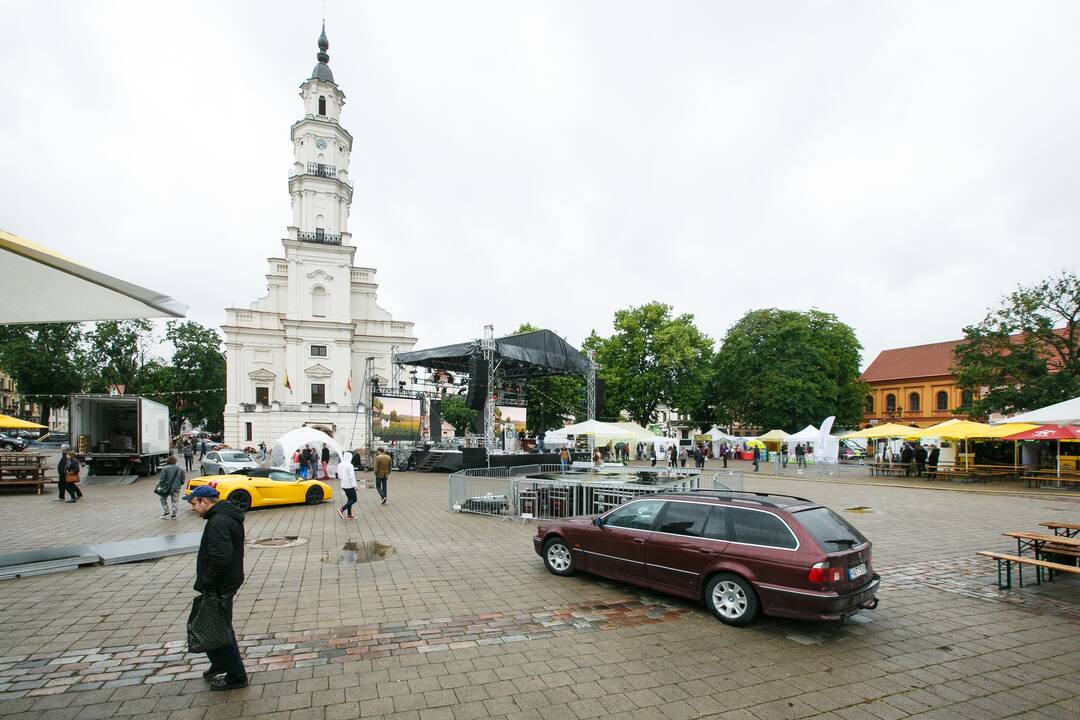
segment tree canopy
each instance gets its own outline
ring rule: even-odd
[[[617,311],[614,316],[614,332],[610,338],[602,338],[594,331],[585,342],[585,349],[594,351],[598,367],[598,375],[605,383],[604,406],[597,412],[600,419],[617,420],[620,410],[626,410],[634,421],[646,425],[656,419],[659,404],[691,411],[700,406],[709,381],[712,340],[698,329],[691,314],[673,316],[671,306],[658,302],[648,304]]]
[[[992,413],[1012,413],[1036,408],[1080,396],[1080,279],[1073,273],[1065,272],[1029,286],[1021,286],[1003,298],[999,307],[989,312],[981,322],[964,328],[964,341],[954,349],[954,368],[958,384],[971,401],[956,410],[977,417],[985,417]]]
[[[748,312],[727,332],[714,362],[715,388],[719,402],[718,414],[722,421],[795,431],[835,414],[839,426],[853,426],[861,419],[866,387],[858,380],[861,347],[852,328],[830,314],[815,310],[802,312],[774,309],[763,309]]]
[[[13,380],[20,394],[30,396],[41,405],[40,424],[48,425],[51,409],[67,406],[69,394],[80,392],[84,387],[84,365],[83,328],[79,324],[0,325],[0,366]]]

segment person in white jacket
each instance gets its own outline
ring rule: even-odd
[[[346,504],[338,509],[337,512],[342,519],[356,519],[352,512],[352,507],[357,501],[357,484],[349,453],[344,451],[342,461],[337,464],[336,474],[347,500]]]

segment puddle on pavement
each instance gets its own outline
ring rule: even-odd
[[[293,547],[304,544],[308,542],[307,538],[296,536],[283,536],[258,539],[250,543],[252,546],[261,548],[280,549]]]
[[[351,542],[345,543],[338,557],[338,564],[351,565],[380,561],[395,553],[393,546],[377,541]]]
[[[845,509],[845,512],[848,512],[858,514],[867,514],[873,512],[872,508],[868,506],[858,506],[854,507]]]

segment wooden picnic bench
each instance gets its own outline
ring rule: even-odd
[[[1021,479],[1026,481],[1028,487],[1040,487],[1043,482],[1055,482],[1067,484],[1080,484],[1080,475],[1069,472],[1059,474],[1055,470],[1043,471],[1030,470],[1025,472]]]
[[[1012,567],[1017,566],[1020,587],[1023,587],[1023,567],[1026,565],[1036,567],[1036,584],[1041,584],[1043,570],[1049,571],[1051,575],[1055,572],[1063,573],[1080,574],[1080,567],[1051,562],[1039,559],[986,551],[977,551],[976,554],[997,561],[998,573],[998,589],[1008,589],[1012,587]]]
[[[1074,523],[1062,521],[1047,521],[1039,524],[1042,526],[1052,530],[1056,536],[1075,537],[1080,533],[1080,523]]]
[[[43,492],[45,481],[45,471],[44,462],[46,456],[33,453],[17,452],[15,453],[0,453],[0,487],[35,487],[38,495]]]

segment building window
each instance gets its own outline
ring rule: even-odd
[[[886,397],[886,412],[896,412],[896,396],[890,392]]]
[[[312,308],[312,315],[318,317],[325,317],[327,313],[327,291],[321,286],[316,286],[311,290]]]
[[[939,411],[944,411],[948,410],[948,395],[946,391],[939,391],[936,395],[936,409]]]
[[[327,346],[321,345],[312,345],[310,349],[310,355],[313,357],[327,357]]]
[[[256,404],[265,406],[269,405],[269,387],[256,387],[255,392],[255,396]]]
[[[908,412],[919,412],[921,408],[920,396],[917,392],[913,392],[909,394],[908,405]]]
[[[311,391],[311,404],[325,404],[325,384],[321,383],[314,383],[310,385]]]
[[[322,116],[326,116],[326,101],[325,96],[320,96],[318,100],[318,115]]]
[[[252,441],[253,437],[253,422],[245,422],[245,441]]]
[[[865,412],[869,414],[874,412],[874,399],[872,395],[867,395],[865,401]]]
[[[973,400],[973,395],[972,391],[968,390],[964,390],[962,393],[962,406],[968,407],[972,404]]]

